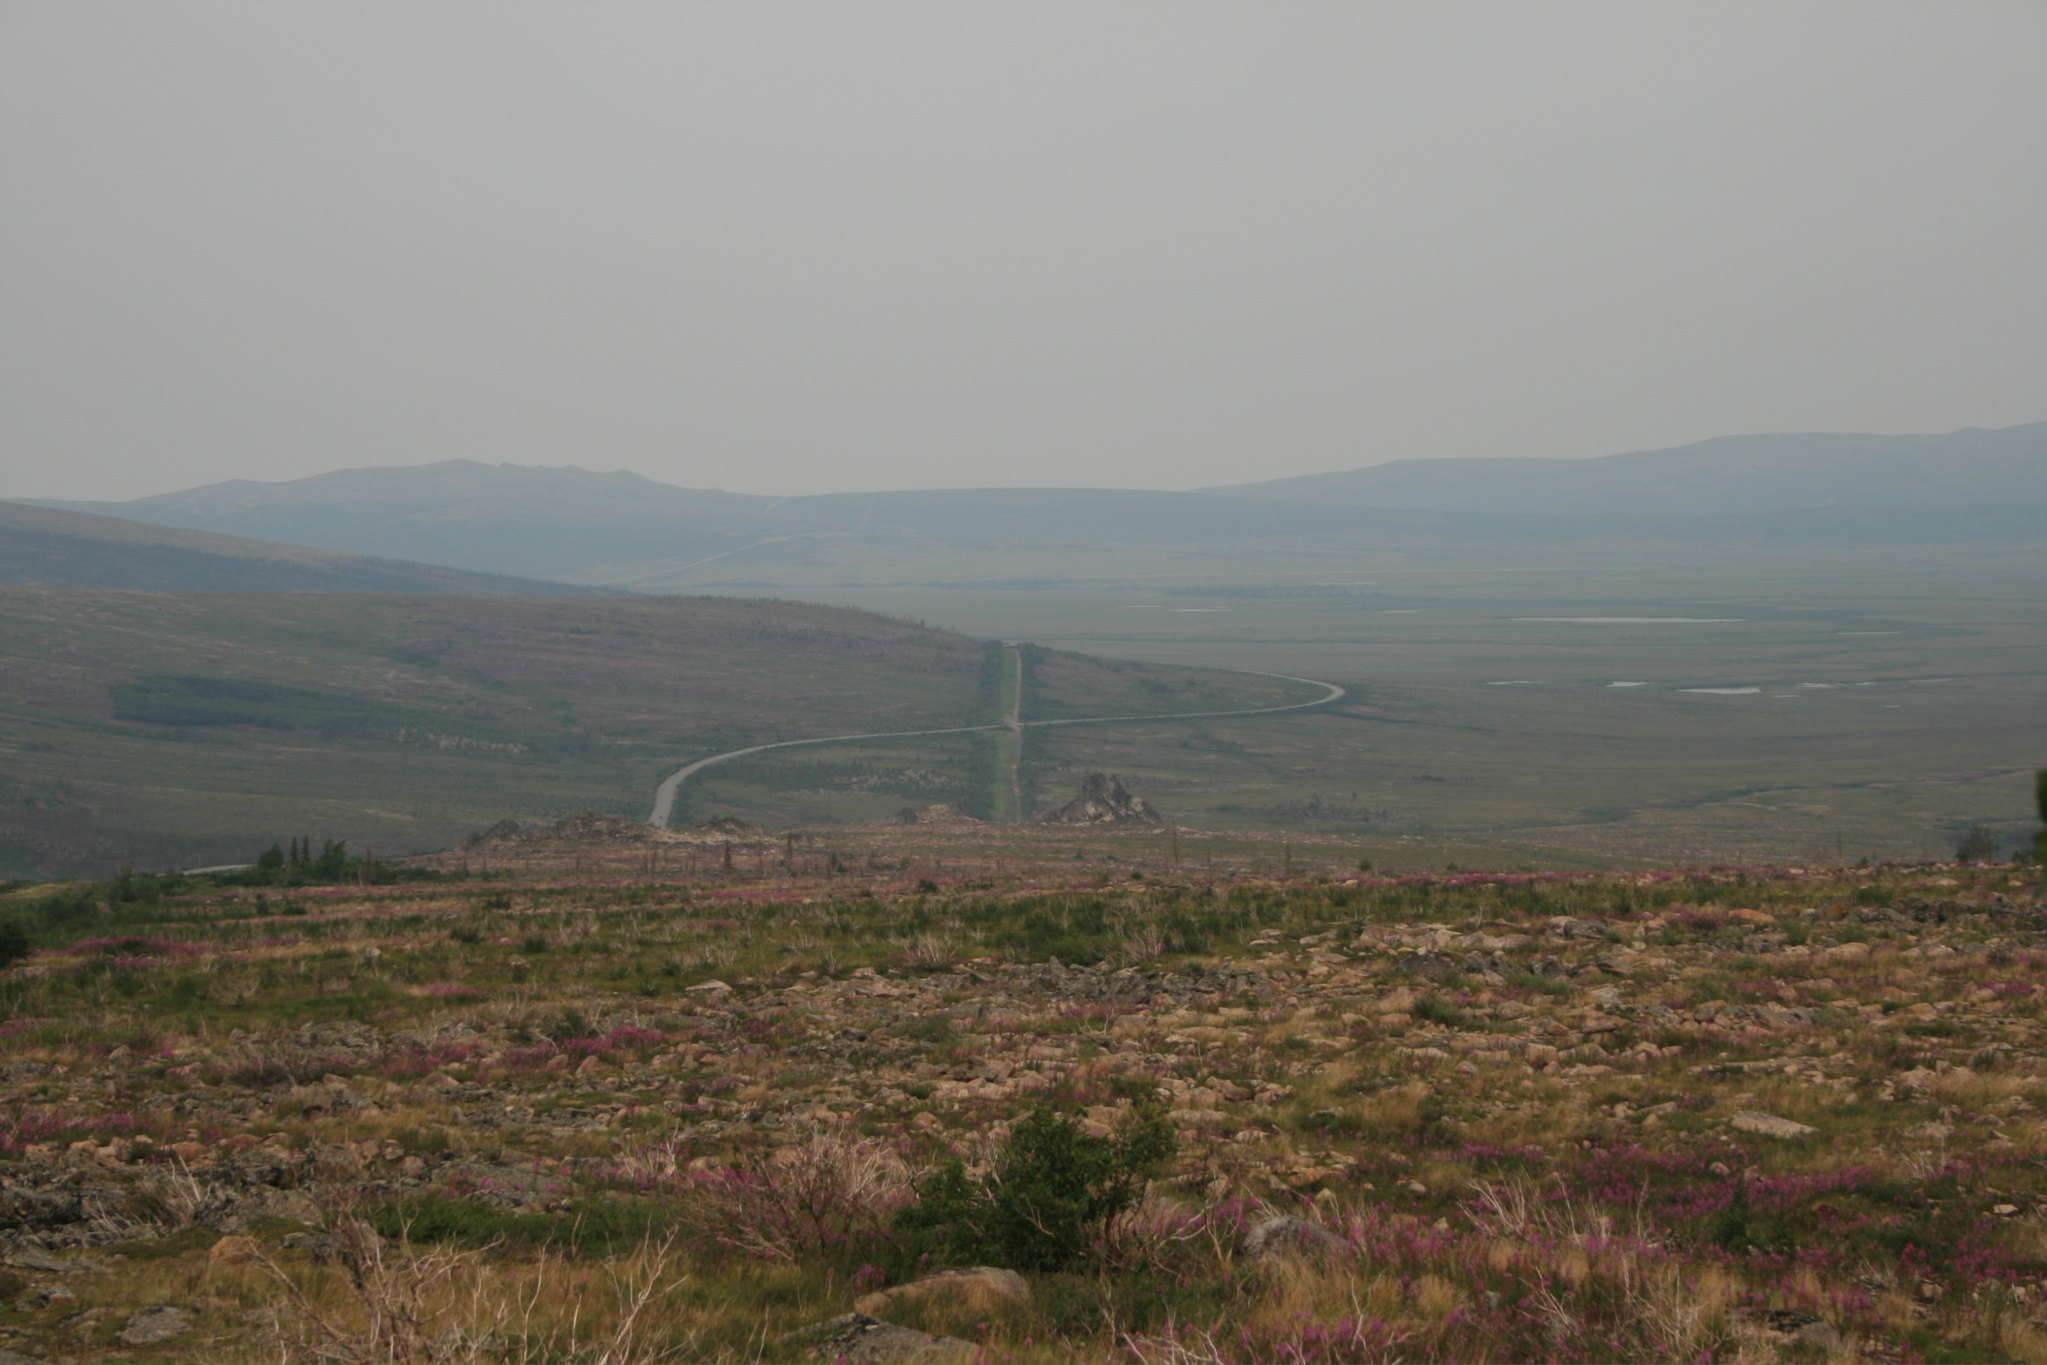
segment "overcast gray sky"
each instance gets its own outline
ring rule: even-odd
[[[1182,487],[1353,467],[1400,457],[1603,454],[1757,430],[1937,431],[2047,419],[2047,13],[2041,3],[1280,3],[608,3],[7,0],[0,21],[0,495],[123,498],[232,478],[455,458],[632,469],[669,482],[761,492],[1035,484]]]

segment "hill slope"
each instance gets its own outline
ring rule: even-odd
[[[39,504],[212,532],[246,535],[253,527],[298,544],[445,564],[483,572],[575,577],[578,581],[624,583],[748,549],[826,538],[878,543],[931,542],[969,546],[1127,542],[1201,545],[1279,536],[1356,534],[1361,516],[1348,508],[1324,512],[1251,501],[1231,503],[1200,494],[1130,490],[1015,489],[918,491],[777,498],[673,487],[624,471],[599,473],[576,468],[528,468],[452,460],[424,466],[354,469],[276,483],[235,481],[121,503]]]
[[[213,533],[152,525],[134,520],[26,504],[0,502],[0,583],[70,587],[200,591],[365,592],[542,595],[587,595],[598,589],[398,561]]]
[[[1582,459],[1461,459],[1405,460],[1360,469],[1208,488],[1204,492],[1232,497],[1359,507],[1556,515],[1734,516],[1834,507],[2000,505],[2014,502],[2047,503],[2047,421],[1992,431],[1970,428],[1944,435],[1793,434],[1730,436],[1682,447]]]
[[[107,871],[120,858],[145,866],[225,863],[292,835],[350,839],[388,854],[435,849],[504,818],[551,819],[585,808],[644,819],[656,782],[683,761],[774,740],[948,727],[987,719],[986,650],[978,639],[849,608],[728,598],[172,593],[0,586],[0,877]],[[807,824],[888,817],[905,804],[969,796],[982,758],[971,735],[901,746],[861,746],[820,767],[815,756],[750,779],[747,818]],[[1045,700],[1084,715],[1211,709],[1303,699],[1300,686],[1172,667],[1092,665],[1067,668]]]

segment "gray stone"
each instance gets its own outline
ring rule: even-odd
[[[308,1252],[318,1261],[331,1261],[340,1253],[340,1240],[332,1234],[319,1232],[296,1232],[284,1235],[279,1244],[282,1249]]]
[[[1823,1321],[1816,1321],[1800,1328],[1793,1336],[1794,1342],[1831,1353],[1840,1350],[1844,1343],[1839,1331],[1830,1324]]]
[[[189,1330],[191,1324],[184,1311],[175,1307],[159,1306],[141,1310],[132,1315],[115,1339],[122,1345],[133,1348],[154,1346],[170,1340]]]
[[[1792,1309],[1753,1310],[1750,1316],[1770,1334],[1795,1344],[1831,1353],[1842,1348],[1843,1339],[1835,1327],[1817,1316]]]
[[[854,1365],[965,1365],[976,1358],[977,1348],[973,1344],[956,1338],[937,1336],[883,1322],[865,1314],[852,1313],[812,1326],[799,1335],[809,1339],[808,1354],[813,1360]]]
[[[1303,1219],[1290,1216],[1275,1216],[1261,1221],[1246,1231],[1242,1244],[1243,1253],[1255,1260],[1266,1261],[1285,1256],[1333,1256],[1343,1252],[1346,1243],[1327,1229]]]
[[[9,1247],[4,1254],[0,1254],[0,1263],[12,1268],[48,1274],[71,1274],[88,1272],[99,1268],[88,1261],[61,1258],[31,1246]]]
[[[1394,962],[1395,969],[1405,975],[1432,981],[1442,981],[1458,974],[1460,968],[1452,959],[1432,952],[1414,952],[1400,955]]]
[[[942,1271],[918,1280],[880,1290],[857,1299],[853,1306],[856,1313],[871,1316],[879,1313],[891,1304],[933,1297],[956,1298],[976,1312],[1004,1303],[1023,1304],[1030,1300],[1029,1286],[1022,1276],[1011,1270],[983,1266]]]
[[[1793,1139],[1809,1136],[1817,1132],[1815,1128],[1773,1115],[1756,1111],[1741,1111],[1732,1116],[1731,1125],[1736,1129],[1778,1139]]]

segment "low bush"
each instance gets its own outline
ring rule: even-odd
[[[706,1229],[713,1242],[766,1261],[793,1262],[807,1256],[863,1251],[886,1237],[892,1219],[912,1200],[911,1174],[897,1155],[879,1146],[837,1133],[818,1133],[808,1143],[781,1149],[763,1160],[690,1174],[686,1188],[690,1223]]]
[[[920,1190],[920,1201],[895,1219],[897,1230],[954,1263],[988,1263],[1027,1271],[1065,1271],[1093,1259],[1110,1222],[1129,1208],[1149,1178],[1162,1172],[1175,1152],[1175,1138],[1161,1105],[1156,1100],[1140,1102],[1135,1117],[1115,1137],[1095,1137],[1070,1118],[1041,1107],[1017,1123],[991,1173],[972,1177],[958,1158],[941,1168]]]

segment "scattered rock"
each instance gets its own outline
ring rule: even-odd
[[[1242,1252],[1253,1260],[1267,1261],[1286,1256],[1336,1256],[1345,1249],[1345,1242],[1325,1228],[1298,1217],[1274,1216],[1257,1223],[1246,1232],[1242,1242]]]
[[[717,979],[712,979],[687,988],[687,992],[720,995],[730,993],[733,989],[729,984]]]
[[[943,1271],[912,1282],[883,1289],[857,1299],[853,1306],[856,1314],[873,1316],[893,1303],[916,1301],[934,1297],[957,1298],[969,1311],[980,1312],[1005,1304],[1023,1304],[1030,1300],[1029,1286],[1020,1274],[1006,1269],[981,1266]]]
[[[1924,1122],[1905,1128],[1900,1136],[1908,1140],[1934,1142],[1946,1141],[1951,1135],[1953,1131],[1950,1125],[1937,1122]]]
[[[1731,1118],[1731,1126],[1739,1130],[1779,1139],[1801,1138],[1816,1133],[1815,1128],[1773,1115],[1756,1111],[1740,1111]]]
[[[1840,1349],[1844,1343],[1837,1328],[1817,1316],[1792,1310],[1754,1310],[1749,1316],[1770,1335],[1793,1344],[1831,1353]]]
[[[166,1305],[141,1310],[131,1315],[125,1326],[116,1336],[117,1343],[132,1348],[142,1348],[158,1345],[181,1335],[190,1328],[190,1321],[183,1310]]]
[[[955,1338],[937,1336],[883,1322],[857,1311],[805,1329],[800,1335],[809,1341],[808,1354],[812,1360],[847,1365],[965,1365],[976,1358],[977,1348],[971,1343]]]
[[[281,1239],[280,1246],[286,1250],[303,1250],[309,1252],[316,1260],[327,1261],[336,1258],[340,1248],[340,1239],[331,1233],[309,1232],[289,1233]]]
[[[1394,965],[1403,974],[1425,980],[1438,981],[1447,979],[1460,973],[1456,962],[1445,956],[1430,952],[1405,953],[1397,958]]]
[[[1039,818],[1044,823],[1082,825],[1133,824],[1163,827],[1166,822],[1163,816],[1146,801],[1129,793],[1116,774],[1089,773],[1082,781],[1075,799]]]
[[[31,1246],[8,1246],[5,1253],[0,1255],[0,1264],[18,1271],[38,1271],[44,1275],[81,1275],[86,1271],[101,1269],[88,1261],[67,1261],[61,1257],[53,1257],[45,1250]]]

